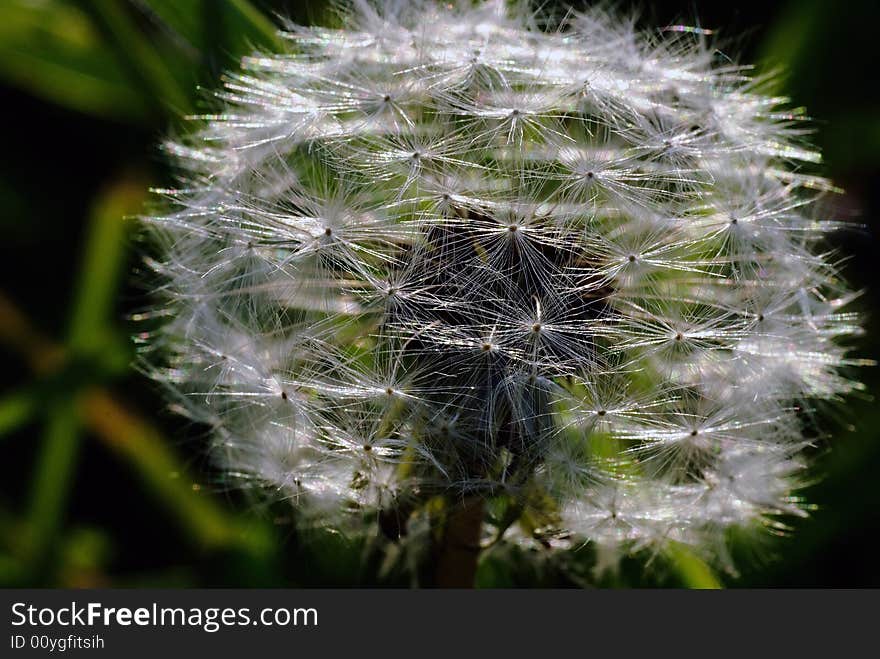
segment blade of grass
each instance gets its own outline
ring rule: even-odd
[[[5,0],[0,6],[0,78],[56,104],[92,115],[134,122],[143,122],[149,118],[143,95],[130,82],[117,60],[106,46],[85,13],[71,3],[53,1],[33,2],[26,0]]]
[[[796,68],[798,61],[809,47],[811,42],[810,38],[812,31],[821,25],[822,7],[820,0],[799,0],[782,12],[783,18],[777,21],[764,40],[758,60],[765,71],[769,72],[778,70],[782,67],[781,75],[774,81],[778,91],[783,82],[782,77],[789,71]]]
[[[131,0],[135,6],[156,22],[160,22],[167,31],[175,35],[177,41],[183,41],[189,46],[202,50],[223,51],[235,59],[248,52],[255,46],[277,50],[283,45],[278,33],[278,28],[268,16],[247,0],[203,0],[183,3],[178,0]],[[209,29],[222,23],[222,30]]]
[[[22,312],[0,291],[0,342],[8,349],[23,356],[32,370],[39,374],[50,372],[62,366],[65,360],[64,350],[50,341],[34,329]]]
[[[264,558],[274,546],[272,529],[265,521],[257,518],[240,519],[223,508],[208,494],[194,490],[179,457],[169,447],[169,442],[150,424],[122,406],[104,388],[96,387],[79,400],[79,413],[83,423],[100,440],[131,465],[195,539],[208,547],[228,542]],[[23,354],[33,369],[45,375],[64,364],[63,351],[39,333],[10,301],[0,294],[0,338],[6,345]],[[61,356],[50,362],[39,358],[45,351]]]
[[[0,400],[0,439],[33,420],[39,408],[36,392],[27,389],[12,392]]]
[[[140,475],[186,529],[193,533],[198,543],[208,547],[239,546],[256,554],[265,554],[271,546],[271,536],[266,526],[258,522],[231,518],[214,504],[209,497],[181,471],[180,461],[157,430],[114,402],[105,391],[94,390],[82,399],[82,409],[85,419],[103,442],[137,468]]]
[[[72,485],[81,434],[78,414],[74,400],[56,401],[50,410],[32,483],[27,514],[26,541],[21,545],[24,552],[22,558],[32,569],[39,570],[48,558],[61,524],[69,490]]]
[[[227,0],[227,4],[233,15],[235,22],[249,28],[248,33],[257,45],[277,49],[281,48],[282,42],[278,34],[278,29],[270,19],[247,0]]]
[[[68,346],[71,353],[95,353],[109,342],[112,312],[124,262],[128,221],[124,218],[141,209],[147,187],[144,182],[124,180],[100,195],[92,210],[88,237],[68,332]],[[78,411],[77,392],[71,392],[66,399],[53,401],[48,413],[48,419],[37,460],[27,516],[28,541],[26,545],[28,562],[37,567],[45,560],[61,525],[65,503],[72,485],[82,433]]]
[[[150,99],[159,104],[159,109],[165,113],[171,112],[177,114],[190,112],[192,108],[192,99],[190,93],[174,75],[146,34],[137,27],[124,5],[115,0],[87,0],[86,5],[95,24],[131,75],[149,95]]]
[[[107,342],[108,328],[114,326],[112,322],[119,287],[127,256],[128,235],[131,226],[130,217],[142,210],[148,187],[146,181],[138,177],[124,178],[110,187],[99,196],[91,212],[90,230],[84,254],[83,265],[75,295],[69,329],[68,344],[73,352],[103,349]]]
[[[709,566],[686,546],[679,543],[669,542],[665,552],[686,587],[693,589],[719,589],[724,588],[722,584]]]
[[[15,557],[5,554],[0,553],[0,585],[7,587],[20,585],[21,577],[23,573],[20,561]]]

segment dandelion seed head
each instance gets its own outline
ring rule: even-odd
[[[168,211],[146,219],[162,255],[154,260],[166,323],[152,340],[152,371],[193,419],[211,426],[216,457],[239,482],[279,495],[315,518],[335,525],[393,510],[409,512],[438,494],[509,496],[534,522],[517,535],[549,544],[568,536],[614,548],[638,549],[672,540],[702,547],[717,545],[726,528],[804,512],[796,493],[804,466],[805,427],[793,409],[814,399],[837,399],[860,386],[851,376],[850,339],[860,334],[859,318],[846,307],[854,299],[822,241],[839,224],[819,217],[817,200],[833,186],[808,171],[820,157],[806,141],[802,117],[787,109],[787,99],[762,95],[742,67],[716,57],[705,30],[639,31],[632,20],[595,7],[550,24],[518,3],[360,0],[342,14],[342,28],[288,26],[286,52],[249,56],[217,95],[221,111],[203,118],[199,131],[166,149],[179,166],[181,184],[168,195]]]

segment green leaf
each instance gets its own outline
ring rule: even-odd
[[[133,122],[144,122],[148,117],[148,108],[143,101],[143,97],[108,50],[86,14],[78,8],[57,0],[5,0],[0,6],[0,79],[57,104],[88,114]]]
[[[160,31],[177,50],[194,61],[207,64],[207,68],[212,68],[209,61],[216,60],[225,67],[234,65],[239,58],[250,53],[256,48],[278,51],[284,46],[278,34],[278,26],[266,15],[246,0],[193,0],[187,3],[176,0],[143,0],[136,4],[150,21],[160,27]]]
[[[238,29],[243,37],[253,42],[254,45],[261,45],[268,48],[280,48],[281,42],[276,29],[272,21],[258,10],[247,0],[227,0],[228,14],[230,21],[230,27],[234,33]]]
[[[0,552],[0,586],[4,587],[8,587],[12,585],[19,586],[23,572],[21,563],[17,558]]]
[[[823,0],[801,0],[788,2],[779,13],[777,20],[768,30],[758,58],[764,71],[780,71],[773,91],[783,91],[799,105],[805,105],[816,121],[811,127],[817,130],[813,140],[821,148],[829,169],[824,173],[840,180],[871,179],[867,172],[875,170],[880,159],[880,115],[875,95],[865,91],[866,74],[871,80],[873,70],[869,62],[874,61],[873,31],[880,18],[880,5],[874,0],[853,0],[844,5]],[[863,183],[870,188],[870,180]]]
[[[32,568],[39,569],[48,557],[61,526],[64,513],[73,481],[82,433],[75,398],[70,400],[56,402],[49,413],[33,480],[26,526],[26,537],[22,547],[23,553],[22,557]]]
[[[682,582],[687,588],[698,589],[720,589],[724,587],[709,566],[686,546],[675,542],[670,542],[665,551]]]
[[[127,254],[127,240],[131,217],[142,210],[148,187],[145,181],[135,177],[130,180],[124,179],[114,184],[98,198],[91,211],[90,228],[69,327],[69,347],[74,351],[94,352],[107,346],[108,332],[112,331],[112,320]]]
[[[110,188],[98,199],[92,211],[84,261],[70,322],[68,345],[73,352],[94,353],[106,344],[106,339],[112,330],[111,312],[114,307],[125,255],[127,222],[126,216],[140,210],[147,186],[140,179],[132,182],[123,180]],[[55,401],[49,409],[48,420],[36,466],[28,516],[27,560],[37,567],[47,557],[60,528],[65,507],[74,476],[82,432],[78,407],[78,392],[71,392],[67,399]]]
[[[31,421],[39,410],[38,399],[35,392],[30,390],[20,390],[11,393],[0,399],[0,438],[8,434]]]
[[[91,430],[97,434],[105,444],[131,464],[146,485],[177,519],[199,545],[211,548],[238,546],[254,555],[267,556],[275,545],[271,529],[259,518],[238,518],[218,503],[211,494],[189,478],[181,461],[158,430],[118,405],[105,392],[94,390],[82,398],[81,411]]]
[[[147,92],[149,100],[159,112],[175,114],[185,113],[192,108],[192,92],[188,84],[193,75],[177,62],[164,56],[150,35],[137,25],[132,14],[116,0],[87,0],[86,5],[93,20],[117,59],[140,88]]]

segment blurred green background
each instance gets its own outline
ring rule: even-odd
[[[275,48],[280,15],[302,24],[329,21],[325,2],[247,0],[0,0],[0,106],[4,120],[0,169],[0,216],[3,257],[0,261],[0,553],[0,586],[277,586],[407,584],[387,546],[380,557],[370,542],[322,532],[297,533],[287,507],[247,500],[224,483],[205,458],[205,437],[169,413],[155,387],[132,370],[131,315],[145,304],[137,279],[131,215],[141,211],[150,187],[171,183],[170,174],[156,145],[163,137],[186,128],[181,116],[208,109],[206,89],[217,87],[221,73],[254,47]],[[873,232],[880,221],[880,73],[875,54],[880,5],[876,0],[723,3],[687,1],[619,4],[638,8],[645,27],[685,23],[718,29],[721,50],[765,71],[783,69],[779,88],[816,117],[816,140],[826,156],[827,174],[848,192],[834,201],[834,214],[854,226],[834,238],[834,247],[849,258],[844,271],[855,286],[867,289],[859,304],[866,314],[868,331],[859,355],[877,358],[880,340],[875,309],[880,308],[880,283]],[[477,578],[479,586],[632,586],[721,584],[728,586],[880,586],[875,543],[880,537],[880,410],[871,398],[880,384],[877,368],[862,371],[867,393],[821,409],[831,438],[816,450],[813,483],[804,494],[817,507],[809,519],[792,522],[793,532],[784,537],[765,536],[739,545],[736,574],[707,574],[703,565],[688,559],[643,570],[639,561],[626,562],[620,574],[596,581],[591,550],[546,557],[504,547],[484,555]]]

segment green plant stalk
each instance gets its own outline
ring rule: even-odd
[[[34,476],[27,517],[29,521],[27,525],[23,544],[18,548],[22,557],[32,569],[39,570],[48,557],[62,520],[66,501],[73,481],[81,437],[81,428],[74,400],[57,401],[50,411]]]
[[[666,555],[687,588],[696,589],[722,589],[723,585],[714,574],[711,568],[690,549],[686,546],[678,543],[670,542],[665,551]]]
[[[179,459],[170,449],[157,430],[120,407],[103,391],[93,390],[83,397],[81,403],[82,414],[88,425],[112,450],[134,465],[144,481],[192,536],[197,545],[206,548],[237,546],[257,556],[266,556],[272,550],[273,540],[270,530],[258,519],[240,519],[228,515],[213,503],[197,484],[181,471]]]
[[[441,588],[473,588],[481,549],[480,540],[483,518],[484,502],[478,496],[461,502],[448,502],[443,527],[440,531],[434,551],[434,586]]]
[[[100,197],[93,209],[83,264],[68,331],[68,347],[71,354],[85,356],[98,354],[110,335],[109,325],[124,264],[128,223],[124,218],[141,208],[144,186],[123,180]],[[78,405],[79,392],[71,392],[66,400],[56,402],[50,410],[36,467],[27,516],[28,520],[25,546],[25,558],[32,567],[39,567],[46,558],[61,525],[64,507],[72,486],[82,433]]]
[[[134,76],[141,79],[144,86],[146,99],[160,104],[159,110],[164,114],[171,108],[176,112],[189,112],[192,108],[192,102],[190,97],[171,73],[154,47],[133,23],[121,4],[113,0],[89,0],[88,5],[94,21]]]
[[[193,485],[179,457],[169,447],[169,441],[147,422],[125,409],[102,387],[93,387],[80,396],[78,414],[83,427],[124,460],[141,476],[146,484],[177,518],[190,537],[201,547],[233,546],[241,548],[259,558],[266,558],[275,545],[271,528],[260,518],[241,519],[228,513]],[[51,374],[63,367],[67,359],[66,352],[33,329],[32,324],[0,292],[0,342],[23,356],[34,371],[41,375]],[[19,543],[12,542],[11,538],[23,535],[15,532],[7,543],[18,548],[17,554],[24,556],[26,537]],[[0,515],[0,528],[8,528],[13,520]],[[61,457],[61,449],[43,454]],[[47,509],[50,498],[44,497],[40,506]],[[64,447],[71,447],[77,442],[58,442]],[[36,488],[31,498],[35,502],[37,495]],[[53,478],[47,477],[42,481],[49,483]]]
[[[0,439],[33,420],[39,409],[39,403],[36,393],[28,388],[10,393],[0,400]]]
[[[271,46],[280,49],[282,42],[278,34],[278,28],[260,11],[247,0],[228,0],[229,7],[240,17],[242,21],[252,26],[255,32],[259,33],[267,46]]]

